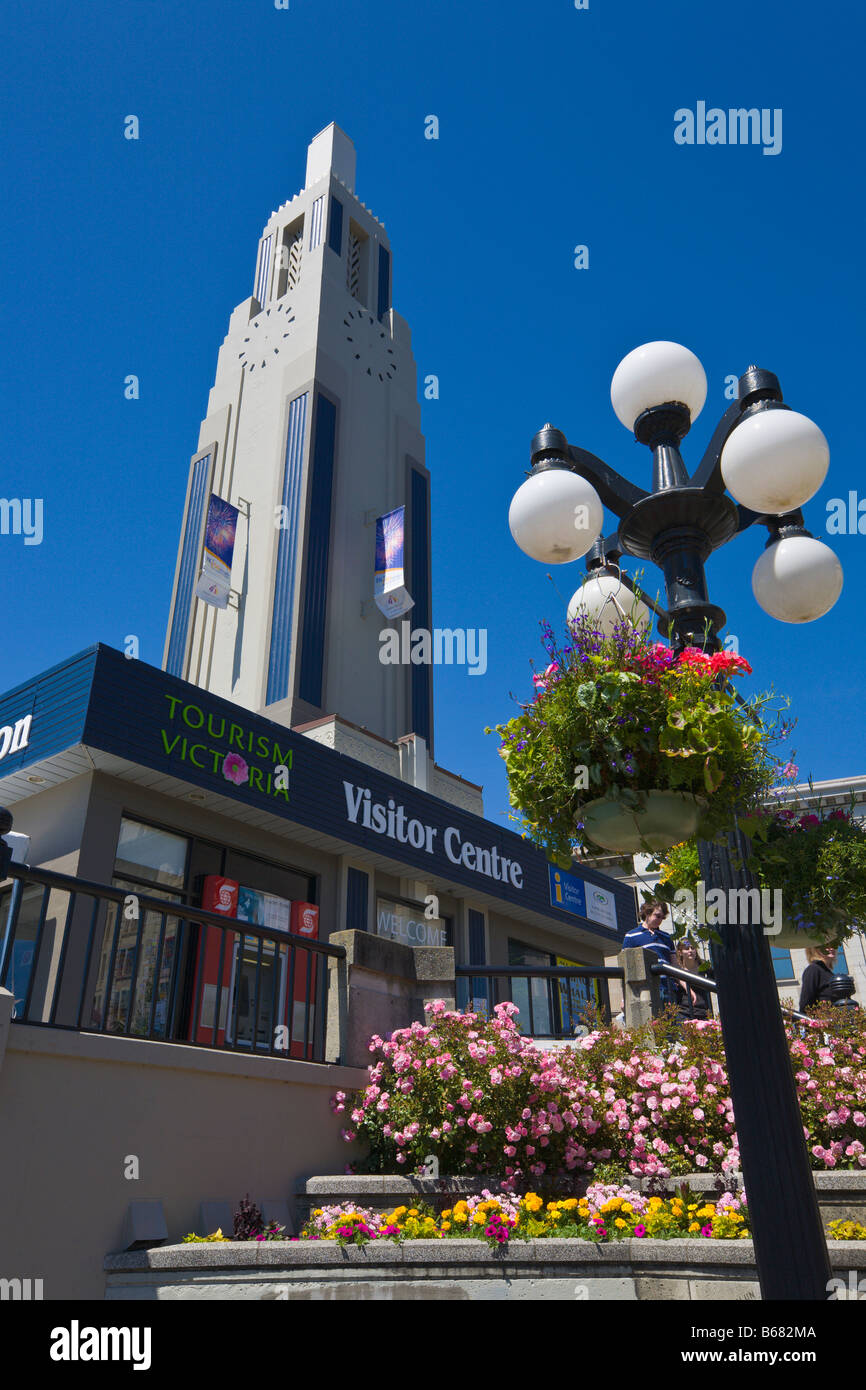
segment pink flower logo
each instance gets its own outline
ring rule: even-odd
[[[248,763],[238,754],[230,751],[225,757],[222,766],[222,771],[224,778],[239,786],[247,782],[249,775]]]

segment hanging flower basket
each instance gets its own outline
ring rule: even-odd
[[[783,918],[781,932],[774,934],[768,934],[767,939],[770,946],[788,950],[795,949],[804,949],[808,947],[823,947],[825,943],[825,934],[813,926],[808,929],[805,924],[801,927],[789,918]]]
[[[643,793],[639,807],[632,807],[617,799],[598,798],[584,806],[580,813],[586,833],[595,844],[614,853],[635,853],[665,850],[694,835],[708,807],[707,800],[688,793],[655,789]]]
[[[752,843],[748,864],[755,885],[770,898],[771,912],[781,914],[782,930],[768,935],[768,944],[785,949],[838,946],[866,927],[866,826],[858,822],[851,813],[836,809],[822,811],[822,815],[802,812],[795,799],[742,818],[739,824]],[[658,893],[674,904],[681,889],[694,895],[701,876],[697,845],[694,840],[678,844],[663,856]]]
[[[568,625],[568,643],[559,648],[549,627],[544,630],[549,665],[535,677],[535,697],[517,717],[497,727],[508,776],[510,802],[527,836],[557,863],[568,868],[575,851],[625,853],[661,851],[695,834],[708,838],[732,826],[736,807],[756,805],[771,785],[778,761],[769,750],[778,736],[779,716],[767,717],[768,695],[741,701],[734,696],[733,678],[752,669],[742,657],[729,651],[706,654],[692,647],[678,653],[624,621],[611,632],[597,631],[589,614],[581,613]]]

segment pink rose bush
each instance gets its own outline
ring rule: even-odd
[[[377,1172],[415,1171],[429,1154],[437,1156],[442,1173],[497,1175],[506,1191],[517,1191],[528,1184],[591,1173],[601,1165],[637,1176],[667,1176],[693,1171],[728,1173],[739,1169],[739,1153],[720,1030],[717,1022],[694,1022],[678,1032],[662,1021],[642,1034],[599,1028],[570,1047],[547,1051],[521,1036],[515,1023],[516,1005],[497,1004],[492,1017],[447,1010],[442,1000],[428,1006],[428,1022],[370,1039],[369,1050],[375,1055],[366,1089],[351,1096],[339,1091],[331,1103],[337,1114],[349,1109],[353,1126],[343,1137],[365,1141],[371,1152],[362,1167]],[[789,1027],[789,1043],[807,1139],[815,1169],[866,1168],[866,1034],[861,1023],[850,1028],[847,1035],[829,1036],[818,1020],[804,1032]]]

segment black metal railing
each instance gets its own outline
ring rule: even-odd
[[[520,1011],[516,1021],[520,1031],[531,1037],[565,1040],[587,1030],[589,1017],[599,1016],[605,1023],[611,1020],[609,981],[613,979],[624,980],[624,971],[618,967],[554,967],[457,965],[455,969],[457,988],[457,1007],[463,1011],[491,1013],[496,1004],[504,1002],[515,1003]]]
[[[14,1022],[319,1062],[325,1062],[329,961],[346,958],[343,947],[253,925],[165,897],[142,894],[20,864],[11,864],[7,871],[12,886],[0,891],[0,985],[14,994]]]
[[[678,1010],[686,1016],[702,1018],[706,1016],[702,1011],[696,1011],[696,1007],[690,997],[692,990],[701,990],[707,993],[717,994],[717,983],[705,975],[698,975],[658,961],[650,966],[651,974],[667,977],[684,982],[689,988],[682,992],[683,998],[677,998]],[[797,1021],[812,1023],[816,1021],[808,1016],[795,1010],[785,1008],[782,1013]]]

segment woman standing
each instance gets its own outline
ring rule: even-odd
[[[836,956],[836,949],[832,947],[810,947],[804,949],[808,963],[802,978],[799,1011],[804,1012],[819,1002],[834,1002],[834,997],[832,991],[834,979],[834,968]]]
[[[709,991],[697,987],[681,980],[674,980],[677,1006],[677,1015],[680,1020],[694,1019],[705,1020],[712,1015]],[[696,946],[690,937],[686,937],[678,944],[676,965],[692,974],[698,974],[699,958]]]

